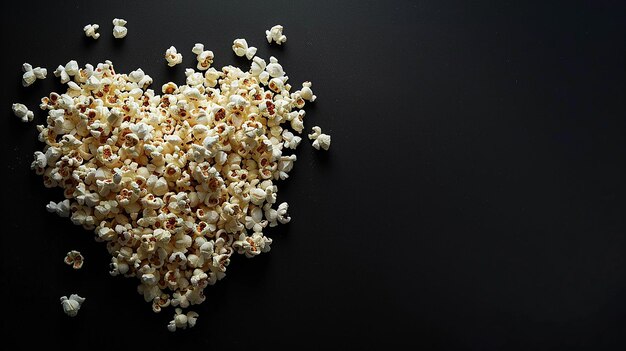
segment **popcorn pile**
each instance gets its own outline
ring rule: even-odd
[[[309,81],[294,93],[282,67],[273,56],[268,62],[255,56],[248,72],[229,65],[219,70],[210,67],[214,54],[197,43],[192,52],[197,55],[199,73],[192,69],[186,69],[186,84],[180,85],[170,82],[162,86],[161,95],[148,88],[153,79],[140,69],[126,74],[118,74],[110,61],[81,68],[73,60],[53,73],[69,86],[63,95],[53,92],[41,100],[40,108],[47,111],[46,125],[37,125],[40,141],[46,144],[43,151],[37,151],[31,168],[43,177],[45,187],[63,187],[65,200],[48,204],[47,209],[95,233],[96,241],[104,242],[111,256],[110,275],[138,278],[138,291],[157,313],[169,305],[177,307],[175,318],[167,328],[172,331],[194,326],[198,314],[179,310],[205,301],[204,289],[224,277],[232,255],[238,253],[250,258],[269,251],[272,240],[264,235],[263,229],[290,222],[287,202],[278,204],[276,179],[287,179],[297,157],[285,151],[298,148],[304,127],[305,102],[315,100]],[[257,50],[238,38],[232,45],[236,55],[252,57]],[[316,127],[309,137],[315,140],[314,146],[327,149],[331,138]],[[67,314],[75,315],[83,300],[74,296],[61,300]],[[68,252],[65,262],[77,269],[82,266],[83,258],[78,251]],[[166,57],[170,66],[182,60],[175,48],[171,46]],[[270,33],[280,43],[284,41],[281,28]],[[21,106],[13,107],[28,119],[32,119]],[[116,26],[123,27],[124,23],[117,21]]]

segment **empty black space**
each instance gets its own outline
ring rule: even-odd
[[[2,70],[1,89],[2,157],[2,330],[7,344],[16,340],[21,346],[40,341],[73,349],[252,349],[392,349],[396,347],[431,350],[626,350],[626,144],[625,5],[623,1],[159,1],[22,1],[2,4]],[[234,38],[246,38],[262,58],[278,57],[295,88],[308,79],[319,99],[307,107],[306,133],[316,124],[333,136],[330,152],[318,152],[303,140],[293,174],[280,184],[279,201],[289,201],[292,223],[265,231],[274,241],[271,252],[256,258],[235,257],[224,280],[206,290],[207,302],[193,309],[201,314],[196,328],[171,334],[165,328],[174,311],[155,314],[136,291],[137,280],[108,275],[108,253],[92,234],[44,210],[47,201],[63,199],[60,189],[44,189],[41,178],[29,169],[33,152],[41,149],[35,125],[45,123],[45,113],[37,108],[40,97],[62,88],[51,71],[73,58],[81,65],[112,60],[119,73],[141,68],[155,79],[155,91],[166,81],[184,82],[184,68],[196,65],[191,46],[199,41],[216,54],[215,67],[233,64],[248,68],[248,61],[235,56],[230,47]],[[20,84],[22,62],[48,68],[49,78],[25,89]],[[64,316],[58,297],[76,292],[87,298],[77,318]],[[280,22],[289,40],[284,46],[268,45],[263,31]],[[36,114],[34,123],[22,123],[10,113],[13,101],[27,104]],[[86,257],[84,269],[74,272],[62,262],[67,250],[79,249]],[[162,55],[173,44],[184,56],[183,64],[169,69]],[[128,19],[128,36],[122,40],[112,39],[112,18]],[[101,36],[97,41],[85,38],[81,27],[89,23],[99,23]]]

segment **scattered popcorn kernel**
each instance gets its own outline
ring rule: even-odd
[[[61,217],[69,217],[70,211],[70,203],[68,199],[63,200],[58,203],[56,203],[51,200],[47,206],[46,204],[46,208],[48,212],[55,213]],[[60,181],[62,179],[62,175],[58,175]],[[54,178],[58,177],[55,175],[53,175],[53,179]]]
[[[84,26],[83,30],[86,36],[94,39],[98,39],[100,36],[100,34],[96,32],[99,28],[99,25],[97,24],[89,24],[85,26]]]
[[[73,251],[68,252],[64,260],[64,261],[67,265],[71,265],[73,269],[78,269],[82,268],[84,259],[82,255],[79,251],[71,250]]]
[[[232,48],[235,54],[240,57],[246,56],[247,59],[250,60],[253,58],[257,51],[257,47],[248,47],[248,45],[245,39],[235,39],[233,43]]]
[[[81,297],[76,294],[72,294],[69,298],[62,296],[60,300],[65,314],[71,317],[75,317],[86,299]]]
[[[324,134],[322,132],[320,127],[316,126],[315,126],[311,129],[313,129],[313,133],[309,134],[308,136],[310,140],[314,140],[312,144],[315,149],[320,150],[320,148],[327,150],[329,149],[331,141],[331,139],[330,135]]]
[[[170,48],[166,50],[165,57],[166,61],[168,62],[168,66],[172,67],[178,64],[182,63],[182,54],[178,53],[175,47],[171,46]]]
[[[15,103],[13,104],[12,105],[12,109],[15,116],[19,118],[22,122],[28,122],[32,121],[34,117],[34,113],[27,108],[24,104],[19,103]]]
[[[286,42],[287,38],[283,33],[283,26],[281,25],[275,25],[270,29],[265,31],[267,40],[270,44],[273,42],[277,43],[278,45],[282,45],[282,43]]]
[[[116,19],[113,19],[112,24],[114,25],[113,32],[113,36],[118,39],[124,38],[127,34],[127,29],[126,27],[127,21],[123,19],[114,18]]]
[[[126,20],[122,19],[115,18],[112,20],[112,24],[115,26],[126,26],[127,22]]]
[[[78,63],[74,60],[70,60],[65,66],[59,65],[55,71],[53,72],[56,77],[60,77],[61,79],[61,83],[65,84],[65,83],[69,82],[71,78],[69,77],[72,77],[79,73]]]
[[[197,67],[198,70],[206,70],[210,67],[213,62],[214,56],[213,52],[208,50],[204,50],[204,45],[200,43],[196,43],[192,49],[192,51],[196,56],[198,62]]]
[[[300,96],[304,99],[311,102],[315,101],[316,97],[313,93],[311,89],[312,83],[307,81],[302,84],[302,88],[300,91]]]
[[[189,326],[191,328],[195,326],[199,314],[193,311],[190,311],[183,315],[181,308],[176,308],[175,311],[174,320],[170,321],[167,328],[170,332],[174,332],[178,329],[185,329]]]
[[[39,67],[33,68],[29,63],[24,63],[22,67],[23,72],[22,81],[22,85],[25,87],[32,85],[37,79],[45,79],[47,75],[47,69]]]
[[[198,55],[204,51],[204,45],[200,43],[196,43],[192,49],[192,53]]]

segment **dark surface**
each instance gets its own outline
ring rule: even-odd
[[[481,4],[463,1],[328,2],[227,1],[197,2],[69,2],[2,6],[3,71],[2,88],[4,178],[2,248],[3,332],[10,334],[7,343],[24,333],[49,344],[74,348],[117,347],[236,349],[288,345],[295,349],[310,349],[412,345],[431,349],[518,350],[623,350],[626,345],[626,214],[624,183],[626,176],[625,5],[620,1],[564,1],[559,4],[498,1]],[[201,314],[196,328],[171,335],[165,328],[174,311],[155,314],[135,290],[136,280],[108,276],[108,253],[89,233],[45,211],[48,200],[61,200],[61,191],[44,189],[41,178],[29,170],[32,152],[41,148],[34,125],[44,123],[44,113],[36,108],[40,97],[61,87],[51,71],[73,58],[82,65],[112,59],[118,72],[127,72],[139,67],[155,78],[155,88],[168,81],[183,82],[185,68],[195,63],[190,50],[195,42],[202,42],[216,54],[215,66],[249,63],[234,56],[229,46],[236,37],[245,37],[261,57],[277,56],[295,85],[311,79],[318,100],[307,109],[306,127],[318,125],[333,135],[330,153],[317,152],[304,140],[292,176],[280,186],[279,200],[289,201],[292,223],[267,231],[274,240],[271,253],[251,260],[236,256],[225,280],[207,289],[208,301],[194,309]],[[49,68],[49,78],[22,89],[20,66],[24,62]],[[75,292],[88,298],[75,319],[64,316],[58,298]],[[277,23],[284,24],[288,42],[282,47],[268,46],[263,31]],[[23,124],[10,114],[10,103],[22,101],[36,112],[36,122]],[[87,260],[82,271],[73,271],[61,261],[70,249],[82,250]],[[172,44],[184,54],[184,64],[170,70],[161,55]],[[127,18],[129,34],[122,42],[112,39],[112,18]],[[88,23],[100,23],[100,40],[85,39],[81,28]]]

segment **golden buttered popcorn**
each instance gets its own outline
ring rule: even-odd
[[[154,313],[173,305],[176,313],[167,329],[171,331],[195,326],[198,314],[181,310],[205,301],[204,289],[223,278],[233,254],[238,253],[250,258],[270,250],[272,242],[263,232],[266,228],[290,222],[287,202],[277,202],[278,187],[274,181],[287,179],[297,159],[291,152],[300,145],[304,128],[305,103],[316,100],[309,82],[303,82],[301,90],[293,91],[282,66],[274,56],[267,63],[245,39],[235,39],[232,48],[236,55],[245,56],[253,62],[247,71],[228,65],[219,70],[212,67],[214,55],[198,42],[192,49],[197,58],[197,70],[187,67],[185,84],[165,83],[159,90],[160,94],[148,88],[154,80],[141,69],[125,74],[116,72],[111,61],[80,67],[74,59],[53,72],[68,87],[65,93],[52,93],[41,99],[40,109],[47,111],[46,123],[38,126],[39,140],[45,144],[43,150],[35,152],[31,168],[43,178],[45,187],[63,187],[65,199],[47,204],[48,210],[94,232],[96,241],[104,242],[111,256],[110,275],[138,278],[138,291],[152,306]],[[316,149],[328,150],[331,138],[316,126],[310,136]],[[64,311],[74,317],[84,299],[76,295],[61,298]],[[172,45],[164,54],[169,67],[182,63],[182,55]],[[82,268],[83,258],[79,251],[69,251],[64,261],[76,269]],[[269,42],[285,43],[286,38],[282,33],[282,26],[276,26],[267,32]],[[114,36],[119,39],[126,35],[126,20],[114,19]],[[21,119],[32,120],[32,114],[24,105],[14,104],[13,110]],[[97,40],[98,24],[84,26],[85,34]]]

